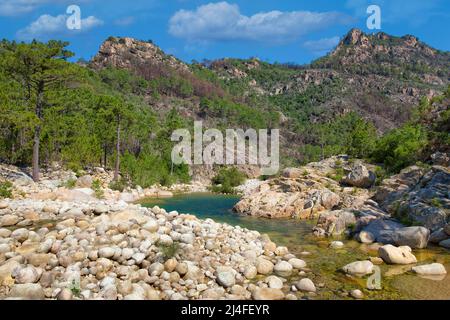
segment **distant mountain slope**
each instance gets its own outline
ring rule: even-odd
[[[255,59],[225,59],[200,63],[187,64],[164,52],[154,44],[129,38],[119,38],[111,37],[103,43],[90,65],[95,69],[112,67],[128,69],[150,82],[146,100],[153,109],[162,114],[173,108],[188,119],[203,120],[208,127],[266,127],[273,128],[280,127],[282,131],[283,154],[295,160],[314,160],[303,156],[305,146],[322,146],[322,154],[325,144],[331,144],[329,154],[345,150],[341,147],[346,143],[340,135],[349,121],[355,121],[350,114],[355,112],[369,123],[373,123],[379,134],[399,126],[410,118],[411,111],[424,96],[432,97],[444,92],[450,81],[450,53],[433,49],[412,36],[396,37],[381,33],[369,35],[357,29],[352,29],[332,52],[308,65],[272,64]],[[324,138],[324,130],[330,138]],[[332,147],[337,143],[341,148]]]

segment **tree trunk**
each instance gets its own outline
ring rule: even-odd
[[[120,116],[118,116],[117,121],[117,133],[116,152],[115,170],[114,173],[114,180],[117,181],[119,180],[120,161]]]
[[[40,147],[41,125],[40,123],[42,119],[42,108],[44,89],[44,83],[42,82],[38,84],[37,93],[37,98],[36,102],[35,113],[38,119],[39,123],[35,128],[34,135],[33,151],[32,162],[32,172],[33,180],[37,183],[40,179],[40,170],[39,165]]]
[[[104,147],[103,162],[103,168],[106,169],[107,167],[107,146],[105,142]]]
[[[40,134],[41,128],[39,124],[35,129],[34,136],[33,152],[32,163],[32,173],[33,179],[35,182],[39,182],[40,178],[39,171],[40,171],[39,164],[39,159],[40,139]]]

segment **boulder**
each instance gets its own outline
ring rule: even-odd
[[[439,243],[439,246],[449,249],[450,249],[450,239],[446,239],[448,240],[444,240]]]
[[[284,298],[284,294],[280,289],[266,288],[257,288],[253,291],[252,298],[255,300],[264,300],[268,301],[275,300],[281,300]]]
[[[345,184],[360,188],[369,188],[373,186],[376,180],[376,176],[373,172],[368,170],[364,165],[360,164],[353,166],[351,172],[341,181]]]
[[[404,265],[417,263],[417,259],[412,253],[410,247],[406,246],[396,247],[391,244],[380,247],[378,253],[385,263],[392,264],[400,264]]]
[[[12,287],[9,294],[9,297],[26,299],[27,300],[41,300],[45,299],[45,294],[43,289],[41,285],[39,284],[33,284],[30,283],[26,284],[17,284]]]
[[[444,230],[443,228],[440,229],[432,233],[430,236],[429,242],[433,243],[434,244],[438,244],[442,241],[449,239],[450,237]]]
[[[450,224],[447,224],[443,229],[446,234],[450,237]]]
[[[325,234],[328,236],[335,236],[340,235],[346,231],[348,227],[355,224],[356,220],[355,216],[353,212],[349,210],[337,210],[335,211],[329,211],[321,213],[318,220],[316,227],[325,230]]]
[[[21,219],[20,218],[20,217],[16,215],[9,214],[1,217],[0,218],[0,227],[8,227],[16,225]]]
[[[343,242],[339,241],[333,241],[332,243],[331,241],[330,248],[335,249],[340,249],[344,247],[345,246]]]
[[[265,259],[261,258],[259,259],[258,259],[256,267],[259,274],[265,275],[269,274],[273,272],[274,267],[273,263]]]
[[[371,261],[365,260],[367,261],[358,261],[351,263],[347,265],[342,268],[344,272],[351,275],[362,276],[373,273],[373,264]]]
[[[283,281],[279,278],[275,276],[270,276],[266,278],[265,282],[268,284],[269,288],[276,289],[282,289],[283,287]]]
[[[378,242],[385,244],[393,244],[397,246],[408,246],[412,248],[417,248],[421,249],[427,247],[430,236],[430,230],[424,227],[406,227],[399,229],[393,231],[381,232],[379,237],[377,239]]]
[[[447,274],[447,272],[445,268],[442,264],[438,263],[434,263],[432,264],[424,265],[413,267],[411,270],[420,275],[443,275]]]
[[[295,286],[298,290],[306,292],[316,292],[316,288],[314,284],[310,279],[306,278],[305,278],[303,279],[302,279],[295,284]]]
[[[366,244],[370,244],[374,242],[375,242],[375,236],[369,231],[362,231],[356,236],[356,240],[362,243]]]
[[[288,263],[291,264],[294,269],[300,269],[305,268],[307,264],[306,263],[304,260],[299,259],[295,258],[292,258],[288,260]]]
[[[281,261],[277,263],[274,268],[274,272],[278,275],[283,277],[287,277],[291,275],[293,268],[293,266],[289,263],[285,261]]]

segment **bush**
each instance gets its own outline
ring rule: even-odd
[[[214,192],[221,193],[230,194],[234,193],[234,188],[244,183],[246,178],[245,174],[239,171],[236,167],[226,169],[221,169],[217,175],[212,180],[213,184],[212,191]]]
[[[123,179],[120,179],[116,181],[112,181],[109,186],[109,188],[115,191],[123,192],[126,187],[128,186],[127,182]]]
[[[160,245],[159,248],[160,252],[162,252],[164,260],[167,260],[172,258],[176,256],[180,249],[180,246],[178,242],[174,242],[170,245]]]
[[[422,150],[427,144],[427,136],[425,130],[419,125],[404,125],[406,126],[394,130],[384,136],[377,142],[375,150],[373,153],[372,158],[379,163],[383,163],[388,171],[394,172],[398,172],[404,168],[417,162],[420,156]]]
[[[0,198],[12,198],[12,189],[13,185],[11,182],[7,181],[0,181]]]
[[[101,182],[97,179],[95,179],[92,184],[92,188],[94,191],[95,195],[98,199],[102,199],[104,196],[104,192],[101,186]]]
[[[68,180],[63,183],[63,187],[68,188],[66,189],[71,189],[75,188],[77,180],[75,179],[70,179]]]

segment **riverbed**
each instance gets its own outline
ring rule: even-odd
[[[232,210],[233,206],[239,201],[239,197],[211,194],[186,194],[164,199],[146,199],[141,204],[150,207],[157,205],[169,211],[175,210],[179,212],[192,214],[201,219],[211,218],[215,221],[258,231],[269,235],[272,240],[279,245],[287,246],[291,252],[307,262],[313,273],[313,280],[318,286],[318,292],[314,299],[350,299],[349,292],[354,289],[359,289],[363,291],[366,299],[450,299],[450,275],[437,279],[428,279],[422,278],[410,272],[411,266],[396,266],[380,265],[382,290],[367,290],[367,278],[357,278],[349,277],[339,271],[344,265],[359,260],[364,260],[371,256],[376,257],[377,251],[373,250],[373,246],[361,244],[353,240],[343,238],[335,239],[318,239],[312,235],[311,230],[316,221],[311,221],[287,219],[266,219],[237,215]],[[420,264],[436,262],[443,263],[449,273],[450,271],[450,251],[437,247],[430,247],[423,250],[413,250]],[[337,250],[329,248],[329,244],[334,240],[344,241],[345,247]]]

